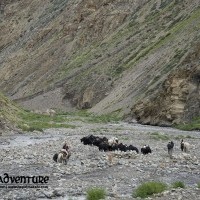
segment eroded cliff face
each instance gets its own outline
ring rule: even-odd
[[[59,87],[63,88],[63,101],[68,95],[72,105],[80,108],[91,107],[104,98],[107,92],[111,90],[111,71],[109,66],[102,64],[103,60],[111,56],[112,52],[102,50],[96,51],[96,49],[106,38],[114,33],[116,29],[120,27],[133,12],[145,4],[146,0],[134,0],[125,2],[120,0],[115,1],[111,0],[100,1],[100,0],[79,0],[39,1],[40,0],[29,1],[25,0],[19,1],[5,1],[2,3],[3,13],[3,19],[1,23],[1,39],[0,43],[1,55],[1,67],[0,69],[1,89],[14,99],[36,96]],[[89,101],[85,103],[88,89],[93,90],[94,95],[90,96]]]
[[[161,123],[163,117],[165,122],[170,124],[183,118],[181,113],[195,113],[189,103],[187,110],[184,101],[188,98],[187,91],[194,87],[193,83],[187,85],[188,77],[191,72],[187,68],[183,69],[181,64],[195,42],[200,40],[199,34],[200,18],[200,0],[99,0],[19,0],[12,0],[8,1],[1,1],[0,44],[0,90],[27,108],[32,109],[53,107],[68,110],[75,108],[81,109],[88,108],[93,112],[98,114],[115,113],[124,117],[132,117],[134,111],[140,120],[151,124],[151,120],[146,120],[152,112],[159,112],[151,108],[148,117],[142,117],[143,104],[147,105],[162,85],[170,96],[166,102],[177,102],[171,105],[169,114],[163,111],[159,123],[159,117],[155,117],[155,124]],[[172,75],[171,71],[181,69],[184,76]],[[176,98],[181,95],[184,100]],[[159,97],[164,99],[164,93]]]
[[[189,122],[196,117],[200,116],[200,64],[199,60],[200,54],[200,43],[195,45],[196,47],[187,55],[182,63],[181,63],[179,68],[170,73],[157,93],[151,97],[147,100],[141,101],[134,106],[133,110],[139,122],[146,124],[161,125],[168,126],[166,125],[178,124],[184,122]]]

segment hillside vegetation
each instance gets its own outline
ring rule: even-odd
[[[0,131],[5,130],[7,128],[12,128],[12,130],[19,121],[17,115],[20,111],[20,109],[10,101],[6,98],[0,93]]]
[[[199,64],[195,56],[198,52],[200,37],[200,0],[131,0],[127,1],[121,0],[46,0],[42,1],[36,0],[11,0],[1,1],[0,42],[0,89],[6,94],[29,109],[45,109],[51,107],[68,110],[77,109],[90,109],[92,113],[105,114],[110,113],[126,118],[136,118],[143,124],[166,125],[178,124],[182,122],[189,122],[195,117],[199,116],[199,100],[197,94],[199,81],[198,70]]]
[[[61,115],[51,116],[50,116],[46,114],[38,114],[27,111],[24,110],[5,97],[0,93],[0,132],[3,133],[7,133],[5,132],[9,130],[13,130],[20,131],[18,130],[28,131],[32,131],[36,130],[41,131],[46,128],[53,128],[53,127],[57,128],[62,127],[69,128],[73,128],[76,126],[66,124],[66,117]]]
[[[5,133],[9,130],[16,130],[18,133],[20,130],[25,131],[32,131],[36,130],[39,131],[43,131],[44,129],[53,128],[70,128],[72,129],[78,127],[72,122],[82,121],[80,122],[95,123],[101,123],[118,122],[121,120],[118,116],[109,114],[105,115],[101,115],[99,116],[88,113],[84,111],[70,113],[60,112],[52,114],[53,113],[48,110],[42,113],[31,112],[20,107],[4,96],[0,93],[0,135],[3,131]]]

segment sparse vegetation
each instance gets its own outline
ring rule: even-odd
[[[194,138],[193,137],[189,135],[188,135],[184,138],[190,139]]]
[[[44,129],[51,128],[62,128],[60,127],[67,128],[75,128],[75,126],[73,125],[66,124],[67,119],[63,116],[59,115],[51,116],[34,113],[32,113],[28,111],[23,111],[19,113],[19,117],[21,120],[18,126],[24,131],[32,131],[36,130],[41,131]]]
[[[150,133],[150,138],[156,140],[168,140],[171,138],[167,135],[162,133],[156,132],[152,132],[154,133]]]
[[[32,113],[28,111],[20,111],[18,115],[20,120],[18,124],[18,127],[22,129],[24,131],[32,131],[36,130],[41,131],[44,129],[51,128],[75,128],[76,126],[68,124],[66,124],[66,122],[75,121],[82,121],[92,123],[104,123],[113,122],[117,122],[122,119],[121,118],[113,114],[103,115],[97,116],[87,112],[86,110],[76,112],[72,113],[62,113],[64,112],[59,113],[54,116],[48,116],[48,115]]]
[[[180,140],[186,136],[180,135],[176,136],[173,138],[176,140]]]
[[[86,119],[88,122],[95,123],[102,123],[115,122],[119,122],[121,119],[122,118],[111,114],[105,114],[107,115],[93,116],[92,116]]]
[[[54,128],[74,128],[77,126],[62,123],[58,124],[54,122],[50,123],[52,122],[42,122],[36,121],[38,122],[29,122],[26,124],[20,124],[19,127],[20,128],[24,131],[31,131],[31,132],[35,130],[39,131],[43,131],[43,129]]]
[[[123,119],[116,114],[118,113],[114,113],[102,115],[95,115],[91,113],[87,112],[87,110],[81,110],[81,111],[70,113],[62,113],[63,116],[73,116],[77,117],[77,121],[80,118],[82,118],[83,121],[93,123],[103,123],[114,122],[118,122]]]
[[[163,9],[164,8],[170,3],[172,2],[168,0],[162,0],[160,5],[159,9]]]
[[[23,120],[30,121],[31,121],[35,122],[33,121],[47,122],[52,121],[56,122],[60,123],[58,122],[62,122],[66,121],[66,118],[60,115],[56,115],[51,117],[51,116],[43,114],[33,113],[29,111],[24,111],[26,112],[22,112],[21,111],[20,116]]]
[[[185,184],[184,183],[180,181],[175,181],[177,182],[172,183],[172,187],[175,188],[185,188]]]
[[[20,108],[7,98],[2,94],[0,92],[0,119],[4,121],[5,121],[8,126],[12,124],[12,126],[16,126],[20,120],[17,116],[17,115],[21,110]]]
[[[121,74],[124,70],[125,69],[121,66],[117,66],[119,67],[116,67],[115,72],[114,71],[115,75],[117,75]]]
[[[99,116],[89,113],[85,110],[82,110],[77,112],[69,113],[59,112],[54,116],[53,117],[46,115],[41,114],[33,113],[29,111],[25,111],[21,110],[23,111],[18,112],[18,118],[20,119],[18,123],[17,123],[19,128],[20,128],[24,131],[32,131],[36,130],[41,131],[44,129],[51,128],[75,128],[76,126],[68,124],[66,124],[66,122],[75,121],[80,121],[92,123],[104,123],[113,122],[117,122],[122,119],[115,114],[99,115],[101,116]]]
[[[138,197],[145,198],[154,194],[160,193],[164,191],[165,189],[166,191],[167,185],[165,183],[157,182],[147,182],[142,184],[135,190],[134,194],[133,192],[133,197]]]
[[[178,135],[173,138],[176,140],[180,140],[185,138],[188,139],[195,139],[197,138],[190,136],[192,135],[185,135],[187,136],[182,135]]]
[[[187,131],[198,130],[200,130],[200,118],[198,118],[194,119],[191,123],[185,124],[180,124],[175,126],[175,128],[176,128]]]
[[[122,120],[122,118],[118,116],[118,112],[114,112],[109,114],[100,115],[96,115],[92,113],[88,112],[88,110],[84,109],[86,110],[81,110],[74,112],[59,112],[58,114],[62,116],[68,117],[68,116],[72,117],[76,117],[78,121],[81,118],[85,119],[85,121],[93,121],[102,122],[106,121],[104,122],[117,121]],[[90,118],[95,118],[91,120]]]
[[[75,128],[75,126],[73,125],[66,124],[67,119],[65,116],[59,115],[51,116],[33,113],[29,112],[31,111],[24,110],[17,105],[16,105],[1,94],[0,95],[0,105],[1,103],[0,113],[5,121],[9,124],[12,124],[12,127],[16,126],[24,131],[32,131],[36,130],[41,131],[44,129],[51,128],[62,128],[60,127],[67,128]]]
[[[129,140],[131,138],[127,137],[122,137],[119,139],[124,140]]]
[[[91,188],[87,190],[87,200],[96,200],[105,199],[106,195],[106,191],[102,188]]]

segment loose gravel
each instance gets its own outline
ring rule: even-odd
[[[42,133],[38,132],[19,134],[15,133],[8,135],[2,135],[0,142],[0,155],[1,163],[0,174],[2,178],[6,172],[11,176],[49,176],[48,188],[37,188],[17,189],[5,188],[0,190],[1,199],[55,199],[62,200],[73,199],[80,200],[85,199],[87,189],[91,187],[102,187],[106,189],[107,193],[107,199],[122,199],[126,200],[133,199],[132,194],[138,185],[147,181],[161,181],[168,184],[169,187],[167,191],[149,198],[150,199],[166,200],[171,199],[187,199],[200,200],[200,189],[196,186],[200,181],[200,157],[199,153],[200,145],[200,132],[192,132],[182,131],[170,128],[147,126],[140,125],[136,123],[131,124],[122,122],[115,124],[90,124],[76,121],[76,129],[50,129],[46,130]],[[119,138],[119,142],[127,145],[131,144],[139,148],[146,144],[150,145],[153,154],[146,155],[138,154],[134,152],[100,152],[96,146],[85,146],[79,141],[82,137],[91,134],[103,137],[103,136],[110,137],[115,136]],[[51,157],[62,148],[64,141],[69,144],[72,154],[67,164],[55,163]],[[180,142],[181,138],[190,143],[191,147],[189,153],[182,153],[180,149]],[[172,140],[176,143],[172,159],[168,156],[166,144]],[[174,189],[169,186],[176,181],[181,181],[185,183],[186,189]],[[168,139],[160,139],[155,135],[165,135]]]

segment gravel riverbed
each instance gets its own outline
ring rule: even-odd
[[[170,188],[166,191],[160,194],[149,198],[150,199],[166,200],[170,199],[181,200],[187,199],[196,200],[200,200],[200,189],[196,186],[200,181],[200,156],[199,152],[200,146],[200,132],[189,132],[168,128],[145,126],[134,123],[100,124],[91,124],[80,122],[76,122],[76,129],[49,129],[42,132],[24,133],[22,134],[12,133],[8,135],[4,134],[0,137],[0,157],[1,161],[0,174],[3,179],[5,172],[11,176],[49,176],[48,188],[28,188],[24,189],[16,188],[0,188],[0,199],[54,199],[63,200],[72,199],[81,200],[85,199],[86,192],[88,188],[96,186],[105,188],[107,192],[107,199],[123,199],[125,200],[134,199],[131,195],[137,186],[142,183],[148,181],[161,181],[169,185],[176,181],[181,181],[185,183],[186,189],[174,189]],[[84,146],[79,139],[90,134],[109,137],[115,136],[124,144],[131,144],[139,148],[148,143],[153,151],[152,154],[147,155],[137,154],[133,152],[124,153],[120,152],[100,152],[95,146]],[[52,156],[62,148],[64,140],[70,145],[72,155],[66,165],[53,162]],[[181,138],[190,143],[191,147],[188,154],[180,152],[180,142]],[[173,139],[175,145],[173,159],[168,157],[166,144]],[[110,154],[112,158],[112,161],[107,158]],[[160,138],[159,135],[166,136]]]

